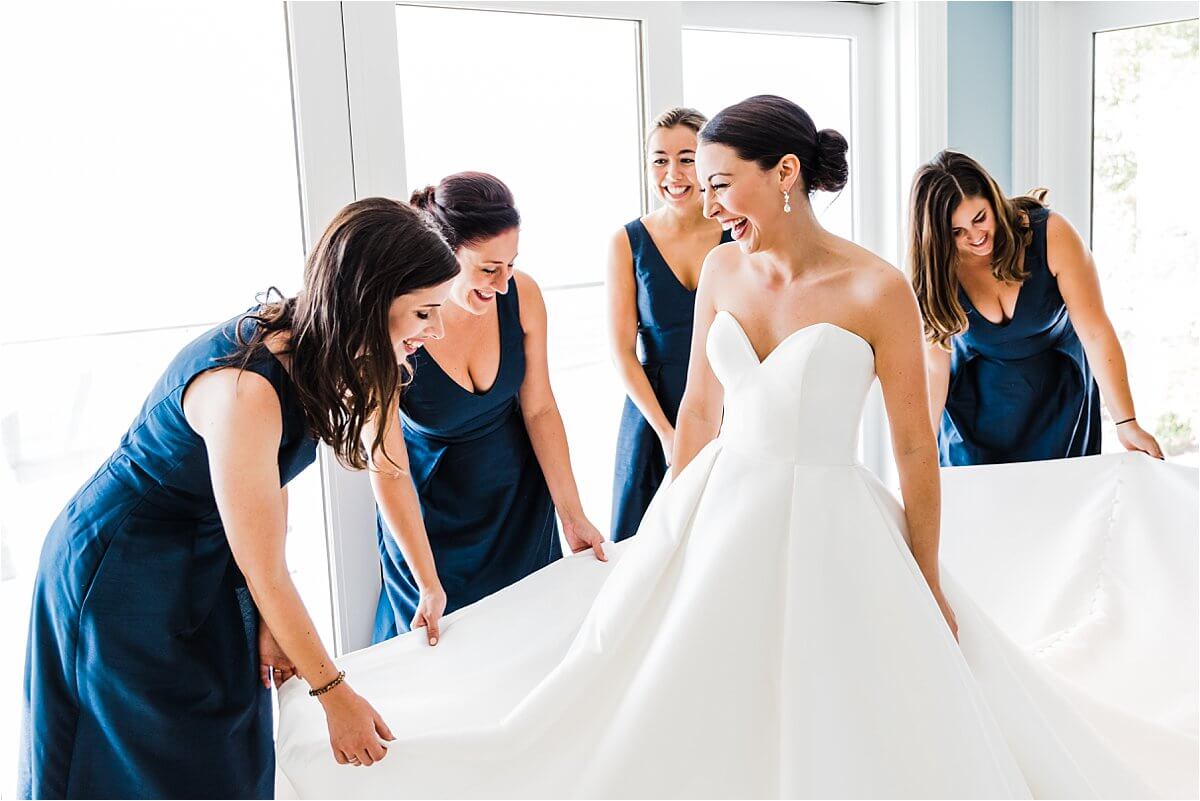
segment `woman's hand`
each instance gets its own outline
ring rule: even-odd
[[[605,536],[585,517],[581,514],[573,517],[563,517],[562,522],[565,536],[569,547],[572,553],[577,553],[588,548],[592,549],[597,559],[601,561],[608,561],[604,549]]]
[[[420,597],[416,612],[410,624],[410,629],[426,628],[427,639],[429,646],[434,646],[438,643],[440,636],[440,620],[444,613],[447,603],[447,597],[440,584],[433,587],[421,589]]]
[[[670,427],[664,432],[658,434],[664,454],[665,460],[668,466],[672,464],[675,438],[675,431],[674,427]]]
[[[287,680],[296,674],[296,667],[280,647],[264,621],[260,617],[258,629],[258,641],[260,680],[265,688],[269,689],[273,679],[276,689]]]
[[[395,739],[387,725],[371,705],[344,682],[318,697],[325,711],[331,747],[334,757],[338,764],[348,764],[356,766],[369,766],[383,759],[387,754],[387,747],[381,740],[391,741]]]
[[[956,618],[952,609],[943,594],[939,586],[931,586],[931,590],[936,601],[956,641],[958,640],[958,628]]]
[[[1116,427],[1118,439],[1125,448],[1130,451],[1140,451],[1160,460],[1164,459],[1160,446],[1153,436],[1140,427],[1136,420],[1132,420]]]

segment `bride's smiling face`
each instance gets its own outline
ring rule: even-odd
[[[710,142],[700,144],[697,155],[697,172],[704,196],[704,216],[720,221],[745,253],[753,253],[763,248],[764,234],[777,229],[783,215],[783,191],[792,189],[795,179],[789,175],[791,171],[788,161],[793,156],[785,156],[778,166],[763,170],[754,162],[741,159],[733,149],[725,145]],[[796,191],[791,191],[791,204],[803,202]]]

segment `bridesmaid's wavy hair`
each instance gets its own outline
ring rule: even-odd
[[[950,338],[968,329],[968,319],[959,299],[959,282],[956,270],[957,248],[952,231],[951,219],[959,204],[966,198],[980,198],[988,202],[994,211],[995,227],[991,260],[992,273],[997,280],[1007,283],[1022,283],[1028,275],[1022,265],[1022,254],[1033,240],[1028,211],[1046,206],[1047,189],[1037,188],[1022,196],[1007,198],[996,182],[978,162],[967,155],[944,149],[914,175],[910,199],[908,267],[923,319],[925,340],[948,350]]]
[[[412,205],[429,213],[439,224],[452,249],[457,252],[461,247],[476,245],[519,226],[521,221],[512,192],[499,178],[483,172],[461,172],[443,178],[436,186],[431,185],[412,193],[410,200]]]
[[[344,207],[329,224],[306,260],[303,290],[294,297],[263,305],[242,317],[258,322],[249,336],[243,336],[241,319],[237,327],[239,349],[230,359],[244,366],[257,354],[265,352],[265,338],[273,332],[288,332],[289,375],[304,409],[310,430],[332,448],[340,462],[353,469],[371,468],[373,453],[392,461],[383,446],[384,425],[377,425],[370,451],[362,443],[363,428],[373,420],[396,410],[401,390],[412,374],[406,362],[398,363],[389,332],[389,310],[395,298],[451,280],[461,269],[438,227],[426,215],[401,202],[378,197],[359,200]]]
[[[704,125],[699,134],[700,141],[725,145],[733,149],[742,160],[753,161],[763,170],[773,169],[785,155],[792,154],[799,160],[803,182],[808,195],[817,190],[832,192],[840,192],[848,182],[847,142],[843,135],[832,129],[817,129],[810,115],[794,102],[775,95],[757,95],[723,109]]]

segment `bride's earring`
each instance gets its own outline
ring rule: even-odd
[[[784,198],[783,212],[790,213],[792,209],[790,203],[790,195],[788,191],[783,191]]]

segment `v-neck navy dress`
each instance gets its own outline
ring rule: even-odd
[[[696,291],[683,286],[662,255],[641,220],[637,219],[625,225],[632,252],[637,291],[639,353],[646,376],[665,415],[674,427],[686,384],[693,328]],[[620,541],[635,535],[650,502],[666,476],[667,464],[658,436],[631,399],[626,398],[618,432],[614,481],[611,531],[613,541]],[[728,231],[722,231],[720,243],[733,241]]]
[[[178,353],[159,379],[116,450],[65,506],[45,539],[34,589],[26,668],[19,792],[25,798],[273,798],[274,757],[270,692],[258,681],[257,612],[230,549],[214,497],[205,442],[185,420],[181,398],[192,379],[236,352],[235,319],[200,336]],[[245,368],[266,378],[278,393],[284,421],[277,459],[281,485],[285,485],[315,459],[315,448],[299,398],[280,362],[264,349]],[[240,323],[247,338],[258,324],[247,318]]]
[[[944,466],[1019,462],[1089,455],[1101,452],[1100,393],[1082,345],[1071,323],[1055,277],[1048,268],[1046,231],[1049,209],[1033,209],[1029,214],[1033,237],[1025,253],[1024,267],[1029,274],[1021,286],[1011,321],[998,324],[985,319],[974,307],[960,287],[959,300],[967,314],[969,329],[953,338],[948,396],[939,431],[940,462]]]
[[[500,362],[494,383],[486,392],[472,393],[450,378],[423,348],[409,358],[415,375],[401,398],[401,416],[411,471],[438,574],[447,597],[447,613],[476,601],[522,579],[562,556],[554,505],[522,417],[518,395],[525,375],[524,332],[520,324],[517,283],[511,279],[507,293],[496,296],[500,341]],[[373,640],[378,643],[408,630],[420,598],[415,580],[382,516],[377,515],[377,538],[381,556],[383,585],[377,609]]]

